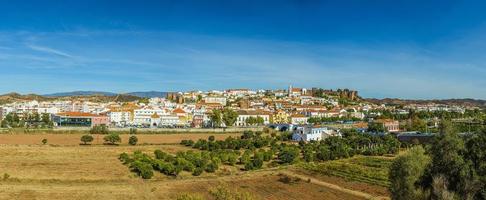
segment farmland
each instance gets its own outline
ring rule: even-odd
[[[234,167],[223,167],[215,173],[204,173],[200,176],[194,177],[187,173],[174,177],[156,173],[152,179],[145,181],[132,172],[117,159],[121,153],[140,151],[151,155],[157,149],[169,153],[175,153],[179,151],[196,150],[176,143],[183,139],[190,139],[207,138],[209,134],[174,134],[154,135],[138,134],[139,143],[144,145],[131,146],[126,144],[128,135],[122,135],[122,145],[100,145],[102,141],[94,141],[94,145],[79,145],[79,139],[82,134],[0,134],[0,176],[2,176],[0,183],[0,199],[117,199],[173,199],[182,194],[197,194],[205,197],[209,196],[209,190],[219,185],[231,185],[232,189],[252,194],[257,199],[361,199],[364,198],[300,179],[287,183],[280,181],[282,172],[287,168],[270,168],[253,171],[242,171]],[[214,134],[218,140],[230,136],[237,136],[237,134]],[[48,138],[48,144],[40,145],[42,138]]]
[[[70,145],[79,145],[81,136],[87,133],[87,132],[83,133],[63,134],[50,133],[44,134],[36,134],[38,133],[30,134],[0,134],[0,144],[17,145],[30,145],[41,144],[42,139],[47,139],[49,145],[59,145],[63,146]],[[139,140],[139,144],[174,144],[178,143],[182,140],[190,140],[207,139],[210,135],[214,135],[216,139],[224,139],[227,137],[231,136],[235,137],[241,135],[236,133],[222,134],[193,133],[192,133],[188,134],[136,134]],[[93,135],[94,139],[93,144],[102,144],[104,135]],[[127,143],[129,136],[128,134],[122,134],[122,143]]]

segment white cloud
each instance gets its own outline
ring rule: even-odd
[[[27,44],[26,46],[33,50],[50,54],[52,54],[63,57],[68,58],[72,58],[75,57],[67,53],[60,50],[55,49],[47,47],[30,44]]]

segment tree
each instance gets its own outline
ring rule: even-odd
[[[129,142],[127,142],[131,145],[136,145],[138,141],[138,138],[134,135],[133,135],[129,137]]]
[[[471,181],[471,183],[476,183],[478,191],[476,191],[476,199],[486,199],[486,140],[486,128],[479,131],[471,137],[466,140],[466,144],[467,150],[465,153],[465,158],[471,163],[476,175],[475,180]]]
[[[43,113],[41,117],[41,121],[47,125],[48,124],[51,122],[50,115],[47,113]]]
[[[80,140],[82,140],[80,141],[84,143],[85,146],[87,143],[93,142],[92,141],[94,140],[93,136],[89,135],[83,135]]]
[[[419,188],[415,188],[420,179],[424,174],[427,166],[430,162],[430,158],[425,154],[425,150],[420,146],[416,146],[406,153],[397,157],[394,161],[390,167],[389,178],[391,184],[389,189],[394,200],[399,200],[420,199],[423,191]]]
[[[114,133],[110,133],[110,134],[106,136],[103,138],[105,142],[109,144],[114,145],[121,142],[121,138],[118,134]]]
[[[226,108],[222,111],[223,117],[222,119],[226,126],[233,126],[236,121],[238,117],[238,113],[232,109]]]
[[[376,122],[372,122],[368,124],[368,131],[371,132],[387,132],[386,128],[385,128],[383,123]]]
[[[222,114],[221,110],[213,110],[209,117],[210,117],[211,123],[212,121],[212,126],[215,127],[220,127],[222,122]]]
[[[439,128],[440,132],[435,138],[429,151],[432,159],[432,164],[428,178],[427,185],[431,185],[432,179],[434,177],[443,175],[447,181],[449,190],[454,191],[463,197],[461,198],[468,199],[463,195],[466,195],[466,189],[469,177],[471,177],[471,172],[470,167],[466,162],[461,154],[464,150],[465,152],[464,142],[455,131],[449,121],[442,121]]]
[[[300,152],[298,148],[294,146],[285,146],[287,147],[283,147],[281,151],[279,152],[278,157],[281,162],[285,164],[286,163],[291,164],[289,163],[293,163],[298,159]]]
[[[215,141],[215,137],[212,135],[208,137],[208,141],[212,142]]]

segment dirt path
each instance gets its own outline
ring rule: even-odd
[[[364,192],[347,189],[337,185],[322,181],[319,180],[308,176],[289,171],[283,171],[279,172],[281,173],[288,176],[295,177],[299,178],[303,180],[310,180],[310,182],[318,185],[333,189],[342,192],[360,197],[372,200],[387,200],[391,198],[387,197],[379,196],[374,196],[370,194]]]

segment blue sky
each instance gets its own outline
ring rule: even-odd
[[[387,0],[293,1],[183,1],[77,1],[25,1],[0,1],[0,93],[13,92],[41,94],[77,90],[89,90],[123,92],[156,90],[160,91],[201,90],[233,88],[285,88],[290,84],[302,87],[347,88],[359,90],[361,95],[367,97],[394,97],[420,99],[431,98],[486,98],[486,4],[481,1],[391,1]]]

